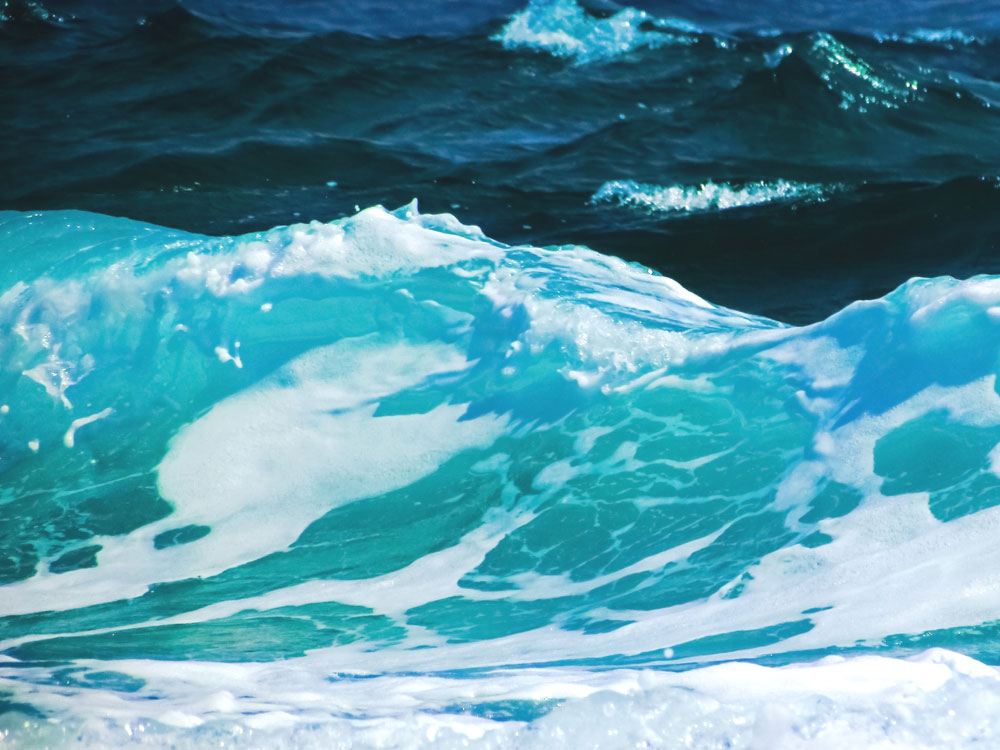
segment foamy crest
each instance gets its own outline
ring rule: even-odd
[[[695,186],[662,186],[626,181],[613,181],[605,183],[591,198],[591,203],[607,203],[643,209],[651,212],[674,213],[696,213],[737,208],[779,202],[811,202],[823,200],[837,188],[815,184],[799,183],[779,180],[774,182],[751,182],[737,186],[709,181]]]
[[[573,0],[531,0],[527,8],[515,14],[496,37],[508,49],[525,48],[541,50],[560,57],[570,57],[582,63],[619,56],[635,49],[695,43],[699,30],[693,24],[677,19],[660,19],[635,8],[625,8],[606,18],[594,18]]]

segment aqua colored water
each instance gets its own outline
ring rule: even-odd
[[[301,1],[277,12],[267,4],[0,4],[0,258],[0,744],[18,748],[644,747],[648,748],[991,747],[1000,737],[1000,391],[1000,275],[993,275],[998,185],[997,16],[978,5],[914,3],[863,13],[830,5],[731,7],[724,3],[612,7],[537,0],[530,3],[328,6]]]

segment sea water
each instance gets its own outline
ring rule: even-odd
[[[365,747],[934,748],[1000,744],[1000,393],[1000,279],[990,261],[997,200],[995,85],[984,73],[996,52],[990,16],[965,15],[952,25],[839,29],[821,13],[778,32],[719,7],[675,17],[656,7],[599,9],[537,0],[521,7],[486,7],[425,28],[304,7],[278,20],[262,9],[156,8],[136,19],[110,7],[85,12],[7,2],[0,13],[4,92],[48,91],[50,98],[9,98],[0,227],[0,739],[2,747],[301,748]],[[149,84],[125,59],[156,67],[169,58],[186,67]],[[92,100],[52,70],[77,59]],[[215,91],[218,104],[186,104],[193,86]]]
[[[410,744],[471,736],[484,744],[643,741],[670,746],[760,745],[762,735],[847,743],[852,733],[890,743],[945,743],[952,732],[992,737],[997,672],[955,651],[989,661],[998,648],[995,632],[1000,420],[996,375],[1000,337],[1000,278],[913,280],[880,300],[856,303],[816,325],[796,328],[713,305],[649,269],[574,247],[503,246],[448,215],[424,215],[412,204],[394,212],[372,207],[346,219],[218,240],[75,211],[1,216],[5,247],[45,244],[47,273],[12,285],[0,300],[4,329],[4,522],[6,527],[3,638],[10,738],[26,747],[53,732],[69,742],[119,741],[142,725],[148,742],[241,742],[238,731],[287,731],[286,741]],[[936,714],[965,699],[977,712],[960,729]]]

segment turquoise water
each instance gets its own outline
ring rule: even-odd
[[[466,699],[415,707],[429,715],[472,716],[486,723],[539,721],[568,697],[558,689],[489,699],[492,686],[568,672],[587,683],[617,669],[682,671],[745,659],[768,668],[829,656],[905,656],[938,646],[992,662],[996,657],[994,570],[1000,399],[997,393],[1000,279],[914,279],[880,300],[857,302],[823,322],[798,328],[713,305],[649,269],[579,247],[507,246],[448,215],[421,214],[413,203],[394,212],[375,207],[335,222],[295,225],[233,238],[211,238],[83,212],[3,213],[0,232],[17,277],[3,294],[3,498],[3,685],[16,717],[74,714],[67,690],[83,706],[113,699],[120,714],[191,728],[213,718],[256,717],[253,702],[275,703],[273,678],[226,677],[225,666],[290,665],[321,682],[411,678],[468,684]],[[186,662],[228,695],[223,709],[187,704]],[[333,715],[381,715],[361,700]],[[313,720],[309,703],[281,710]]]

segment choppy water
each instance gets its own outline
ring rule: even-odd
[[[660,748],[989,747],[1000,739],[1000,550],[1000,276],[993,276],[998,228],[1000,16],[977,4],[914,2],[863,11],[829,5],[730,7],[725,3],[594,7],[552,1],[425,5],[221,4],[0,4],[0,469],[0,743],[14,747],[655,747]]]

